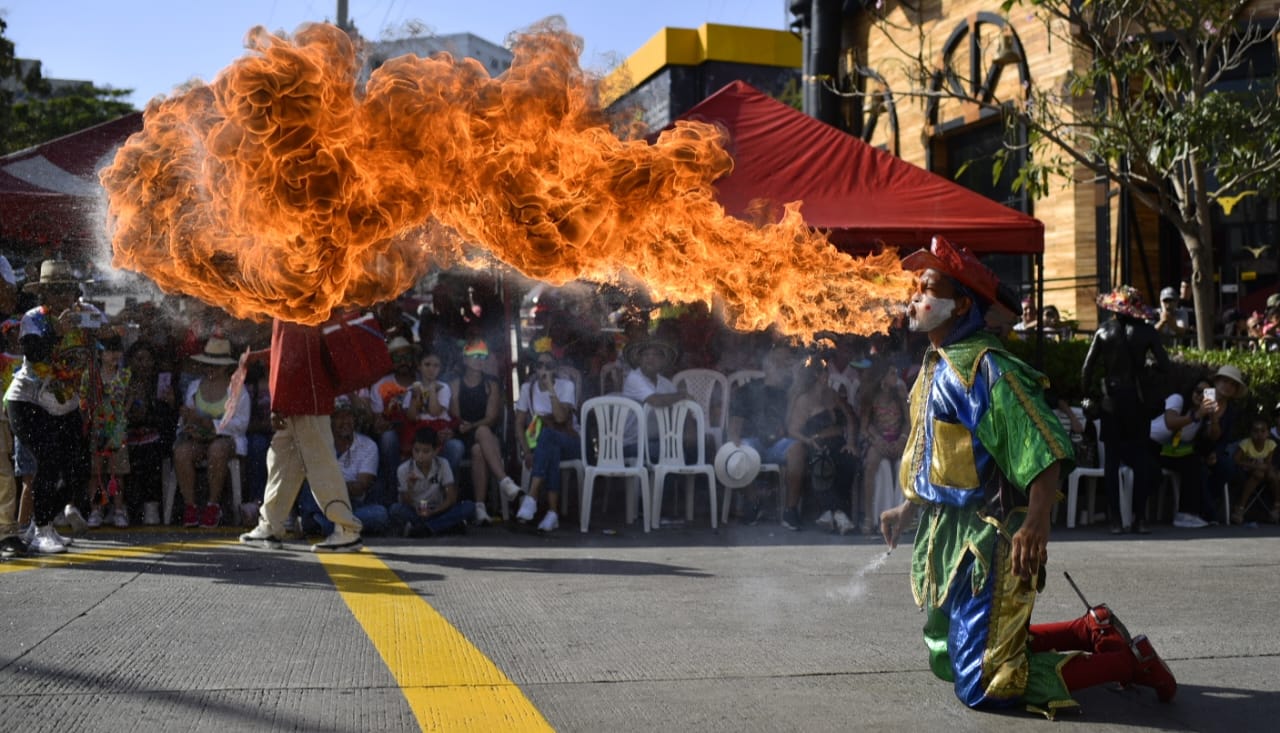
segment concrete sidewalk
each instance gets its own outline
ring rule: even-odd
[[[546,538],[495,526],[428,541],[371,538],[364,555],[316,557],[299,541],[279,553],[239,547],[230,532],[130,530],[89,535],[66,556],[1,564],[0,720],[15,731],[262,730],[331,731],[409,730],[718,731],[950,730],[1019,731],[1052,724],[1026,714],[967,711],[926,668],[918,613],[908,589],[909,546],[886,557],[878,542],[776,527],[670,528],[649,533],[605,523],[587,536],[568,529]],[[1147,633],[1180,681],[1177,701],[1161,705],[1150,690],[1097,688],[1080,693],[1081,713],[1060,715],[1057,723],[1097,730],[1271,730],[1280,715],[1280,636],[1275,633],[1275,599],[1280,597],[1280,531],[1276,527],[1179,530],[1164,526],[1148,537],[1111,537],[1099,529],[1055,530],[1048,587],[1038,603],[1035,621],[1076,617],[1084,608],[1060,575],[1068,569],[1093,603],[1108,603],[1134,633]]]

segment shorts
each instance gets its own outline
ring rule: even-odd
[[[37,465],[36,460],[33,453],[15,436],[14,439],[14,449],[15,471],[15,476],[32,476],[36,473]]]
[[[785,437],[779,439],[767,448],[763,448],[760,440],[752,437],[746,437],[741,440],[742,444],[751,446],[760,454],[762,463],[784,465],[786,454],[791,445],[797,441],[793,438]]]
[[[129,459],[127,447],[122,447],[113,451],[104,451],[107,455],[105,470],[108,474],[115,475],[125,475],[129,474],[131,469]]]

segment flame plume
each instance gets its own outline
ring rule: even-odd
[[[225,69],[211,85],[198,85],[146,108],[144,129],[130,139],[100,176],[108,193],[115,266],[145,273],[166,290],[188,293],[242,318],[271,316],[306,324],[323,323],[336,308],[370,305],[399,295],[432,266],[460,260],[469,241],[528,276],[556,285],[577,279],[600,281],[639,280],[659,299],[681,302],[722,300],[728,325],[745,330],[777,325],[782,334],[808,337],[820,329],[865,334],[884,330],[911,283],[892,251],[864,259],[849,258],[804,225],[796,204],[788,205],[780,222],[758,226],[725,215],[711,184],[733,168],[721,131],[704,123],[680,122],[651,144],[614,137],[596,103],[594,86],[578,65],[579,41],[569,34],[545,26],[517,37],[511,69],[495,80],[474,59],[402,56],[376,69],[361,92],[356,49],[346,34],[329,24],[302,25],[290,38],[255,27],[247,37],[251,52]]]

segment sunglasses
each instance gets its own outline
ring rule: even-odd
[[[476,353],[467,355],[468,358],[478,360],[487,359],[489,355],[486,353]]]
[[[540,370],[549,370],[553,369],[555,365],[554,362],[548,361],[538,361],[536,364],[536,368]]]

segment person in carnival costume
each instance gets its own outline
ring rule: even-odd
[[[1059,473],[1072,467],[1072,443],[1042,396],[1048,380],[1005,350],[999,340],[985,330],[985,313],[996,303],[1013,310],[1017,301],[971,253],[935,236],[930,249],[913,253],[904,259],[903,268],[918,272],[917,287],[906,310],[911,330],[927,334],[930,342],[910,397],[911,424],[900,475],[905,502],[881,514],[881,533],[892,550],[905,527],[921,512],[913,549],[912,588],[916,602],[926,611],[924,634],[931,669],[938,678],[952,682],[958,699],[973,708],[1021,707],[1052,717],[1057,710],[1076,706],[1070,691],[1108,682],[1154,687],[1161,702],[1173,699],[1177,682],[1144,636],[1131,637],[1105,605],[1093,606],[1084,616],[1071,621],[1030,625],[1036,593],[1043,589],[1052,504],[1058,499]]]

